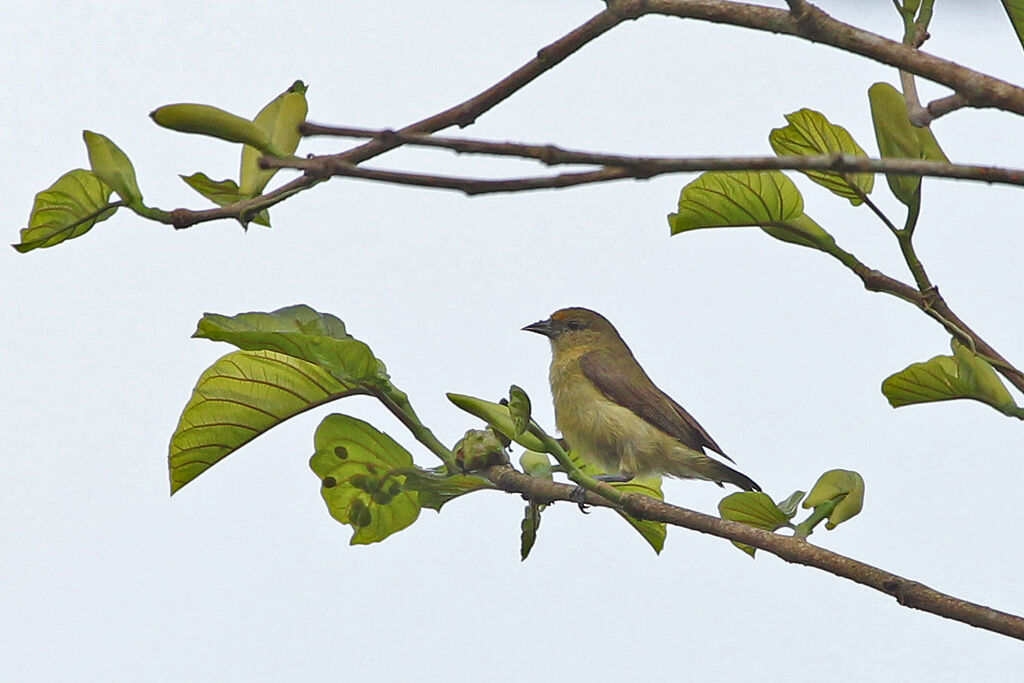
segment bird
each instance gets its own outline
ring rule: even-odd
[[[633,478],[656,475],[713,481],[721,487],[726,482],[745,491],[760,491],[761,487],[749,477],[708,455],[709,450],[733,462],[704,429],[687,411],[653,383],[610,321],[595,311],[580,307],[559,309],[548,318],[521,328],[550,338],[552,354],[549,377],[554,404],[556,425],[572,451],[586,461],[597,465],[607,473],[600,478],[604,481],[629,481]]]

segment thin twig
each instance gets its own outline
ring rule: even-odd
[[[917,582],[811,544],[804,540],[770,532],[678,507],[640,494],[623,494],[621,507],[588,491],[585,499],[588,504],[620,510],[636,518],[670,524],[746,544],[773,554],[785,561],[816,568],[860,584],[894,597],[900,604],[1018,639],[1024,640],[1024,618],[948,595]],[[532,501],[543,504],[571,499],[572,486],[526,475],[507,466],[497,466],[485,471],[486,477],[500,489],[522,495]]]
[[[842,173],[881,173],[938,177],[1024,186],[1024,169],[1011,169],[992,166],[966,165],[915,159],[873,159],[848,155],[732,157],[668,157],[634,156],[564,149],[556,145],[519,143],[445,137],[379,129],[327,126],[309,123],[302,126],[305,135],[329,135],[372,138],[396,146],[401,144],[445,148],[458,152],[535,159],[547,165],[578,164],[619,168],[627,173],[596,176],[596,181],[626,178],[646,179],[665,174],[717,170],[815,170]],[[552,180],[550,185],[544,185],[544,177],[494,180],[409,174],[411,184],[456,189],[474,194],[566,186],[558,176],[545,176]],[[305,159],[263,157],[260,164],[266,168],[292,168],[323,176],[336,175],[352,176],[352,164],[339,156],[318,156]],[[444,182],[432,183],[423,178],[445,178]]]

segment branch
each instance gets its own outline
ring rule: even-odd
[[[795,18],[789,11],[722,0],[620,0],[611,2],[612,7],[640,14],[658,14],[683,18],[690,18],[794,36],[835,47],[918,75],[951,88],[965,99],[967,107],[995,108],[1024,115],[1024,89],[1004,81],[921,51],[915,48],[836,20],[808,2],[790,3],[798,5],[799,18]]]
[[[634,17],[628,13],[608,8],[554,42],[538,51],[535,57],[507,76],[470,99],[401,129],[403,133],[430,133],[455,125],[465,127],[473,123],[479,116],[488,111],[567,58],[585,45],[621,23]],[[323,177],[304,175],[265,195],[219,208],[200,211],[177,209],[169,213],[169,218],[163,221],[180,229],[204,222],[227,218],[244,219],[273,206],[290,196],[324,181]],[[342,163],[356,164],[379,155],[398,145],[375,140],[333,157]]]
[[[616,506],[588,491],[586,499],[587,504],[621,510],[636,518],[666,523],[746,544],[773,554],[786,561],[816,568],[860,584],[894,597],[900,604],[1015,638],[1024,640],[1024,618],[970,602],[942,593],[922,584],[810,544],[805,540],[769,532],[668,504],[647,496],[636,494],[624,494],[622,507]],[[499,488],[508,492],[521,494],[529,500],[543,504],[570,499],[572,486],[523,474],[507,466],[495,466],[485,472],[487,478]]]
[[[873,159],[848,155],[743,157],[645,157],[572,150],[549,144],[533,144],[435,136],[380,129],[328,126],[306,122],[300,127],[304,135],[325,135],[372,138],[398,146],[403,144],[450,149],[459,153],[480,154],[535,159],[549,166],[575,164],[613,167],[627,172],[622,174],[600,175],[593,182],[626,178],[646,179],[663,174],[717,170],[816,170],[843,173],[884,173],[938,177],[1024,186],[1024,169],[1012,169],[990,166],[952,164],[944,162],[912,159]],[[475,194],[566,186],[559,180],[545,186],[540,178],[517,179],[525,185],[504,189],[509,180],[493,181],[465,178],[447,178],[447,182],[422,182],[423,178],[445,178],[405,173],[411,184],[460,190]],[[344,163],[336,156],[321,156],[304,159],[263,157],[260,164],[266,168],[287,168],[300,169],[316,175],[335,175],[352,176],[350,163]],[[392,173],[388,182],[400,182]]]

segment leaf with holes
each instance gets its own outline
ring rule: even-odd
[[[190,482],[237,449],[287,419],[314,407],[345,396],[367,392],[357,384],[341,382],[319,366],[273,351],[236,351],[221,358],[201,375],[181,416],[170,443],[168,460],[172,494]]]
[[[777,155],[801,155],[806,156],[829,155],[844,155],[867,158],[866,153],[845,128],[831,123],[821,112],[805,108],[785,116],[789,126],[773,129],[769,135],[769,142]],[[870,194],[873,188],[874,175],[870,173],[849,174],[826,171],[801,171],[812,180],[837,195],[847,199],[855,206],[864,203],[860,196]]]
[[[79,237],[87,232],[97,223],[111,217],[119,206],[108,201],[113,190],[90,171],[82,169],[75,169],[63,175],[48,188],[36,194],[27,227],[20,230],[21,241],[13,246],[17,251],[24,253],[34,249],[50,247],[67,240]]]
[[[352,527],[354,532],[350,541],[353,545],[377,542],[410,525],[417,519],[420,509],[417,492],[406,488],[404,472],[414,467],[411,455],[389,436],[365,422],[346,415],[331,414],[322,421],[315,433],[315,452],[310,461],[310,466],[321,482],[321,493],[332,516],[339,521]]]

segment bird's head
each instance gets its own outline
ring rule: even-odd
[[[554,352],[579,348],[594,348],[610,344],[623,344],[612,323],[594,310],[578,307],[559,309],[547,319],[531,324],[521,329],[543,335],[550,338]]]

